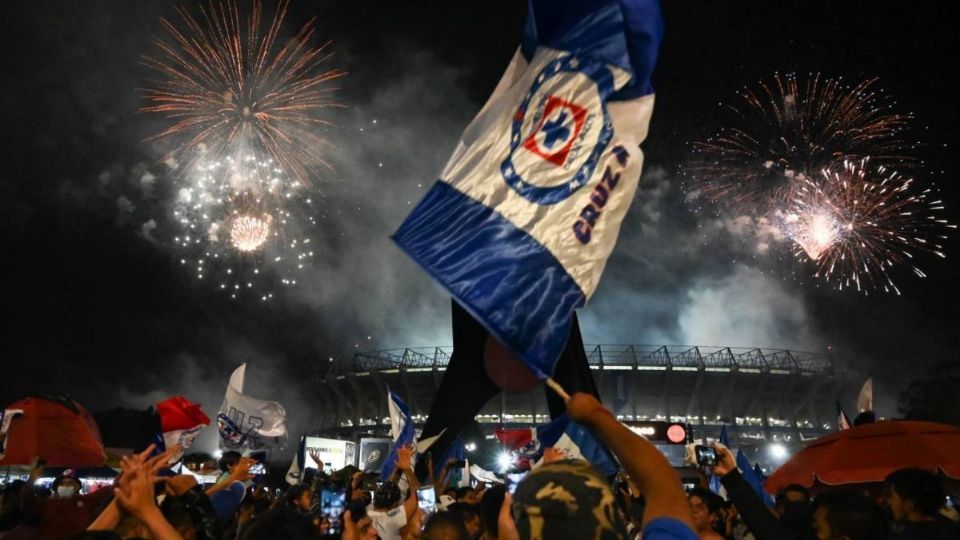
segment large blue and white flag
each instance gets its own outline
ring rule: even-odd
[[[381,480],[386,481],[393,474],[396,464],[398,447],[412,445],[414,441],[414,426],[409,407],[397,394],[392,391],[388,390],[388,410],[391,422],[391,435],[393,442],[390,452],[381,471]]]
[[[565,344],[573,311],[584,305],[595,290],[638,185],[642,161],[640,146],[647,134],[654,101],[651,78],[662,34],[662,20],[658,0],[531,0],[523,42],[489,100],[467,128],[439,180],[393,235],[395,242],[451,292],[455,298],[502,343],[512,348],[540,378],[549,376]]]

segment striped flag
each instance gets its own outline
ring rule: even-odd
[[[414,425],[409,406],[393,391],[388,390],[388,410],[391,422],[391,434],[393,441],[390,453],[385,462],[381,471],[381,480],[386,481],[393,473],[396,465],[397,455],[397,449],[402,446],[414,444]]]
[[[490,99],[467,128],[438,180],[392,236],[396,243],[453,294],[453,298],[541,378],[549,376],[566,343],[574,310],[585,305],[595,290],[638,185],[642,162],[641,144],[646,137],[654,101],[651,78],[662,35],[662,20],[658,0],[529,0],[529,13],[522,43]]]

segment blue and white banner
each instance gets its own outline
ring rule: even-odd
[[[245,374],[246,364],[242,364],[231,375],[217,419],[221,447],[228,449],[248,448],[254,450],[283,444],[287,437],[285,408],[278,402],[259,399],[244,394]]]
[[[398,447],[412,445],[415,437],[414,426],[409,407],[397,394],[392,391],[388,390],[388,410],[391,422],[391,434],[393,441],[390,452],[381,471],[381,480],[386,481],[393,474],[396,464]]]
[[[639,182],[642,160],[640,145],[646,137],[654,100],[651,78],[662,34],[662,19],[658,0],[531,0],[523,42],[490,99],[467,128],[439,180],[393,235],[394,241],[452,293],[453,297],[501,342],[512,348],[541,379],[549,376],[565,344],[573,311],[585,305],[597,286]]]
[[[606,446],[595,438],[586,428],[572,421],[564,414],[545,425],[524,429],[497,429],[495,433],[500,443],[511,450],[513,464],[522,469],[535,467],[542,463],[545,448],[554,448],[562,451],[566,458],[587,460],[607,476],[615,475],[619,468],[612,454]]]
[[[590,463],[605,476],[610,477],[616,475],[619,469],[619,465],[607,447],[596,439],[585,427],[570,420],[566,415],[562,415],[548,424],[535,428],[535,433],[541,456],[543,449],[550,447],[563,451],[568,459],[582,459]]]

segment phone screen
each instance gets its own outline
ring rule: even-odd
[[[711,467],[717,465],[717,458],[716,451],[714,448],[702,445],[695,445],[695,456],[698,465]]]
[[[341,489],[323,488],[321,492],[321,514],[329,520],[330,524],[330,534],[340,534],[342,530],[341,516],[346,508],[346,491]]]
[[[266,466],[262,463],[256,463],[250,467],[249,472],[254,475],[261,475],[266,474]]]
[[[429,514],[435,512],[437,503],[436,492],[433,486],[428,487],[420,487],[417,491],[418,506],[425,512]]]

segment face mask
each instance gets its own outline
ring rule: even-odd
[[[58,497],[66,498],[73,496],[76,492],[76,488],[73,486],[59,486],[57,489],[57,493]]]

